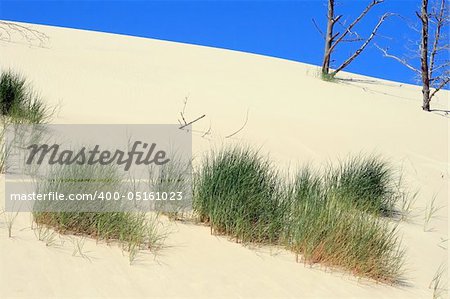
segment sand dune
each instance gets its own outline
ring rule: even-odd
[[[149,254],[141,254],[138,261],[131,267],[119,248],[86,240],[85,249],[90,259],[72,256],[73,246],[70,236],[58,237],[59,246],[46,246],[35,237],[29,214],[20,214],[13,228],[14,238],[8,238],[4,219],[0,216],[0,293],[2,298],[77,298],[81,297],[128,298],[200,298],[431,298],[432,292],[428,287],[438,267],[448,259],[448,205],[449,183],[448,138],[449,119],[444,110],[449,110],[449,91],[443,91],[432,101],[432,108],[439,110],[431,113],[421,112],[420,87],[345,73],[337,83],[324,82],[317,77],[318,67],[256,55],[218,49],[140,38],[44,26],[32,26],[51,37],[45,47],[31,46],[24,41],[0,43],[0,69],[12,68],[26,75],[49,103],[60,106],[54,123],[176,123],[187,96],[186,116],[191,120],[201,115],[207,116],[194,124],[193,151],[198,158],[205,150],[227,143],[239,142],[254,145],[270,155],[281,167],[293,167],[304,162],[321,163],[354,153],[365,152],[381,154],[403,171],[406,186],[412,191],[419,191],[412,219],[401,224],[400,231],[406,251],[406,285],[393,287],[360,280],[344,273],[299,265],[292,254],[274,248],[252,249],[211,235],[206,227],[165,221],[162,225],[172,232],[167,239],[167,247],[156,258]],[[433,230],[424,232],[424,209],[435,195],[437,206],[444,206],[430,224]],[[230,138],[225,137],[240,129],[248,117],[244,129]],[[209,128],[211,135],[202,136]]]

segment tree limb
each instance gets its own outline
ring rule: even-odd
[[[312,18],[312,22],[314,25],[316,29],[325,40],[325,35],[321,30],[317,24],[314,18]]]
[[[182,129],[192,124],[205,117],[206,116],[205,114],[197,118],[192,121],[189,122],[184,125],[180,126],[179,129]]]
[[[39,31],[23,25],[11,22],[5,21],[0,21],[0,40],[6,41],[10,42],[12,37],[11,32],[15,32],[21,35],[27,42],[31,44],[35,41],[39,42],[39,45],[42,46],[44,42],[48,41],[49,37],[44,33]],[[7,37],[2,37],[4,33]]]
[[[402,64],[406,67],[415,72],[420,73],[420,70],[410,65],[406,60],[407,59],[402,59],[396,56],[389,54],[386,49],[384,49],[375,44],[375,48],[376,47],[382,52],[384,57],[390,58],[394,59]]]
[[[385,13],[379,20],[372,32],[365,42],[345,61],[335,70],[330,74],[333,76],[337,74],[337,73],[349,65],[355,58],[361,54],[361,53],[371,41],[375,36],[379,28],[382,24],[388,17],[393,15],[389,13]],[[372,2],[375,3],[376,1]]]
[[[332,23],[335,24],[336,22],[340,22],[339,21],[342,17],[344,15],[338,15],[337,17],[333,18]]]
[[[243,125],[242,124],[241,128],[229,135],[224,138],[229,138],[235,135],[244,129],[248,121],[248,119],[249,111],[247,110],[246,118]]]
[[[438,45],[440,40],[440,36],[441,30],[444,24],[444,20],[443,15],[444,17],[445,4],[445,0],[441,0],[441,5],[439,11],[439,15],[436,16],[437,23],[436,24],[435,35],[432,48],[430,55],[429,70],[429,76],[431,79],[434,71],[435,71],[434,67],[435,63],[435,58],[437,51]]]
[[[440,69],[450,67],[450,62],[447,62],[440,65],[436,66],[435,65],[433,71],[435,72]]]
[[[383,2],[385,1],[383,0],[373,0],[355,20],[347,27],[345,31],[334,43],[330,48],[329,52],[331,53],[337,45],[338,44],[345,38],[348,33],[351,33],[351,29],[362,20],[365,16],[374,6]]]
[[[340,41],[342,42],[355,42],[362,41],[365,39],[361,37],[357,37],[359,38],[350,39],[346,39]]]
[[[444,78],[440,85],[430,94],[430,101],[432,97],[440,90],[447,85],[450,81],[450,76],[445,78]]]

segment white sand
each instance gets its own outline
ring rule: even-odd
[[[309,65],[232,51],[116,35],[32,25],[51,37],[46,48],[30,46],[23,42],[0,43],[0,65],[2,69],[10,67],[26,75],[49,103],[60,103],[60,112],[54,123],[176,123],[185,97],[189,96],[186,113],[190,120],[206,113],[205,118],[195,124],[194,129],[205,132],[211,125],[211,134],[208,139],[195,134],[193,151],[199,157],[205,149],[228,142],[242,142],[260,147],[281,166],[294,168],[299,163],[310,161],[316,165],[351,153],[374,152],[389,158],[396,167],[402,168],[408,189],[420,192],[414,207],[414,217],[407,223],[401,223],[400,230],[407,253],[406,277],[409,285],[393,287],[359,280],[347,274],[297,264],[293,255],[283,251],[263,249],[253,250],[219,237],[210,236],[209,228],[179,223],[164,223],[172,232],[167,242],[171,247],[162,251],[156,259],[151,255],[142,253],[135,264],[130,267],[127,256],[119,248],[87,240],[84,250],[90,259],[72,256],[74,246],[66,235],[62,246],[47,246],[35,237],[29,213],[20,214],[13,227],[14,238],[8,238],[4,216],[0,216],[0,297],[53,298],[103,297],[136,298],[152,297],[229,298],[432,298],[432,292],[428,287],[438,267],[448,260],[447,242],[448,222],[449,163],[448,158],[448,117],[442,112],[425,113],[420,110],[420,87],[348,74],[341,75],[354,80],[337,83],[324,82],[316,77],[319,68]],[[424,210],[435,194],[437,206],[445,206],[431,222],[432,231],[424,232]],[[432,107],[448,111],[449,91],[443,91],[433,100]],[[232,138],[223,139],[241,127],[248,111],[248,122],[243,130]]]

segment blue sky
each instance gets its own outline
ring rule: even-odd
[[[260,54],[319,65],[323,54],[323,41],[321,35],[314,27],[312,19],[324,30],[325,26],[326,0],[292,1],[277,0],[273,1],[261,0],[173,1],[54,1],[0,0],[0,19],[59,26],[123,34],[216,47]],[[414,73],[395,61],[382,57],[381,52],[372,45],[345,70],[357,73],[408,83],[417,83]],[[377,43],[383,46],[389,45],[390,51],[396,54],[407,53],[407,47],[414,48],[413,42],[420,36],[399,18],[393,17],[384,23],[379,32]],[[395,12],[414,22],[418,21],[415,13],[419,4],[418,0],[387,0],[382,4],[376,6],[356,30],[362,36],[366,36],[384,12]],[[340,0],[336,8],[336,14],[344,14],[343,19],[350,21],[361,12],[370,0]],[[336,51],[335,60],[337,65],[354,50],[355,45],[346,43]]]

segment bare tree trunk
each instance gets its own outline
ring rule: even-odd
[[[338,32],[334,34],[334,25],[341,19],[342,15],[335,16],[335,0],[328,0],[327,27],[326,33],[324,37],[325,41],[324,53],[322,65],[322,75],[330,75],[330,77],[334,77],[336,73],[343,69],[359,55],[373,38],[374,34],[373,33],[359,50],[357,50],[357,54],[346,62],[343,67],[333,72],[330,72],[331,56],[337,45],[343,42],[352,42],[363,41],[363,38],[359,37],[357,33],[352,31],[353,27],[357,25],[369,12],[374,6],[384,2],[384,0],[372,0],[355,20],[348,26],[343,25],[345,30],[343,33]],[[356,36],[356,38],[350,39],[344,39],[349,36]],[[380,24],[378,24],[374,30],[375,34]],[[384,15],[383,21],[388,16]]]
[[[422,109],[425,111],[430,111],[430,103],[436,93],[447,86],[450,82],[450,60],[446,59],[447,54],[450,47],[448,36],[444,33],[448,32],[448,27],[450,23],[450,16],[448,13],[448,0],[421,0],[421,12],[415,12],[420,21],[421,30],[420,45],[418,52],[420,59],[420,67],[409,63],[408,57],[402,58],[388,53],[387,49],[383,49],[377,46],[381,50],[385,57],[392,58],[401,63],[421,77],[422,85]],[[429,5],[432,7],[429,13]],[[444,56],[439,59],[436,58],[439,56]]]
[[[328,74],[329,72],[330,64],[331,48],[333,40],[334,15],[334,0],[328,0],[328,4],[327,25],[327,29],[325,37],[325,45],[323,61],[322,68],[322,74]]]
[[[419,16],[422,23],[421,44],[421,70],[422,86],[423,102],[422,109],[426,111],[430,111],[430,77],[428,61],[428,25],[429,21],[428,12],[428,0],[422,0],[421,12]]]

